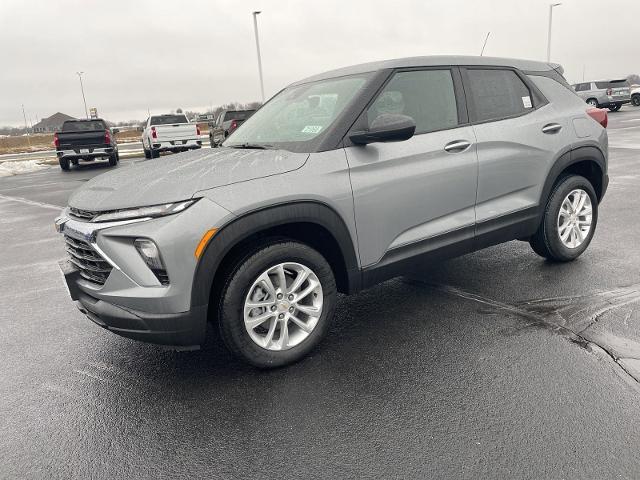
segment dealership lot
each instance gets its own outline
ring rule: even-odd
[[[597,233],[587,253],[573,264],[545,264],[525,243],[513,242],[450,261],[425,273],[422,279],[395,279],[353,297],[340,299],[336,322],[327,339],[312,356],[291,367],[269,372],[257,371],[231,358],[214,336],[204,350],[192,353],[167,352],[155,346],[136,343],[104,332],[81,315],[67,297],[55,260],[64,256],[63,242],[53,231],[53,219],[75,188],[108,168],[103,164],[84,166],[65,174],[56,167],[0,180],[0,238],[7,247],[0,252],[0,331],[4,340],[0,355],[6,373],[0,377],[0,454],[3,478],[210,477],[214,478],[281,477],[488,477],[541,478],[634,477],[640,467],[636,448],[640,441],[640,322],[640,259],[638,248],[640,196],[640,109],[628,107],[610,115],[610,188],[601,209]],[[126,168],[139,159],[123,160],[118,168]]]

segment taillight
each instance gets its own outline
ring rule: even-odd
[[[151,130],[151,134],[153,139],[157,139],[157,133],[155,127],[152,127]]]
[[[235,120],[233,120],[231,124],[231,128],[229,129],[234,130],[237,128],[237,121]]]
[[[610,88],[606,90],[606,94],[609,96],[611,96],[613,92],[611,88]]]
[[[107,129],[105,132],[105,136],[104,140],[105,144],[110,144],[111,142],[111,138],[110,133]]]
[[[199,125],[196,125],[196,130],[197,136],[200,136],[201,133]]]
[[[608,124],[608,115],[606,111],[607,110],[595,108],[591,108],[586,111],[588,115],[602,126],[602,127],[607,128]]]
[[[53,144],[55,148],[58,148],[60,145],[59,138],[57,133],[55,133],[53,139]]]

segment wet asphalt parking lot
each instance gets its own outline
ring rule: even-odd
[[[640,477],[640,155],[640,108],[626,107],[610,116],[610,188],[601,207],[597,232],[588,252],[573,264],[550,264],[537,257],[524,242],[512,242],[441,264],[417,279],[396,279],[339,302],[335,324],[322,346],[297,365],[274,371],[258,371],[232,358],[214,337],[201,351],[177,353],[118,337],[97,327],[81,314],[67,296],[55,261],[65,256],[62,241],[54,232],[53,221],[75,187],[107,170],[95,164],[64,174],[56,167],[0,180],[0,478],[499,478],[568,479]],[[128,168],[129,159],[117,168]]]

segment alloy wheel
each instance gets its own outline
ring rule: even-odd
[[[267,350],[276,351],[288,350],[303,342],[313,331],[322,315],[323,299],[322,286],[317,276],[310,268],[298,263],[286,262],[271,267],[263,272],[252,284],[245,299],[244,306],[244,324],[247,332],[254,343]]]
[[[589,235],[592,225],[592,204],[591,199],[587,192],[581,189],[574,189],[566,196],[561,205],[557,220],[558,234],[563,245],[571,249],[577,248],[582,245]]]

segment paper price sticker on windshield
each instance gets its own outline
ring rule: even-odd
[[[521,98],[524,106],[524,108],[532,108],[532,102],[530,96],[525,96]]]
[[[322,129],[324,127],[320,126],[317,126],[312,125],[308,126],[305,126],[302,130],[301,132],[304,133],[308,133],[315,134],[319,133]]]

